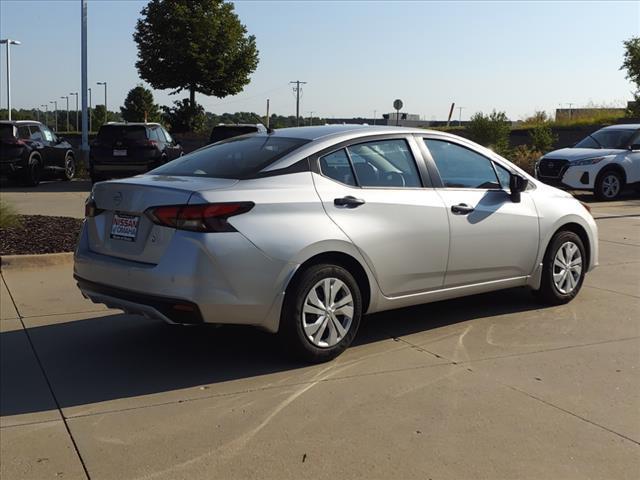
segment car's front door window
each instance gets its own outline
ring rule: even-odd
[[[433,158],[445,187],[450,188],[495,189],[500,189],[500,185],[491,161],[487,158],[463,146],[443,140],[423,139]]]

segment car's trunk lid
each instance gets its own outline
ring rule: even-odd
[[[238,182],[232,179],[177,177],[145,175],[122,180],[97,183],[93,190],[93,197],[97,207],[101,212],[96,216],[87,218],[87,225],[91,250],[97,253],[150,264],[158,263],[174,235],[176,229],[155,225],[144,212],[151,207],[171,205],[186,205],[193,194],[198,191],[228,188]]]

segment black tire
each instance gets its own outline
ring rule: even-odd
[[[23,176],[23,181],[25,185],[34,187],[39,184],[42,176],[42,164],[40,156],[36,153],[32,153],[29,159],[25,170]]]
[[[65,156],[64,165],[64,170],[61,177],[63,181],[68,181],[72,180],[75,176],[76,172],[76,164],[74,156],[70,152]]]
[[[312,265],[300,274],[288,288],[285,297],[281,318],[279,335],[286,349],[291,352],[298,358],[311,363],[319,363],[328,361],[340,355],[352,342],[355,337],[359,327],[362,313],[362,296],[358,285],[354,278],[347,270],[340,266],[328,264]],[[337,294],[344,294],[340,298],[346,298],[348,292],[352,297],[353,313],[351,320],[346,332],[336,344],[322,347],[313,343],[306,333],[303,326],[303,310],[305,302],[311,290],[324,279],[339,279],[349,291],[341,290]],[[319,341],[326,336],[329,337],[329,330],[336,328],[335,324],[329,325],[332,319],[328,317],[324,322],[326,326],[318,328],[318,333],[321,329]],[[321,315],[316,315],[318,323],[322,324]],[[342,317],[342,321],[346,321],[346,316],[338,315],[332,318]]]
[[[588,262],[584,245],[580,237],[574,232],[565,230],[555,234],[548,247],[543,262],[543,266],[540,289],[534,292],[537,298],[543,303],[550,305],[560,305],[570,302],[579,292],[583,283],[585,275],[585,268]],[[575,285],[571,291],[562,291],[556,284],[554,280],[554,273],[558,273],[563,270],[559,267],[555,266],[555,260],[559,249],[570,243],[578,247],[581,258],[581,269],[578,279],[573,275]]]
[[[597,177],[594,188],[594,194],[597,199],[601,201],[611,201],[617,199],[623,191],[625,187],[625,182],[623,176],[619,171],[610,168],[601,172]]]

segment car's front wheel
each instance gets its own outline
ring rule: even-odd
[[[577,234],[571,231],[560,231],[552,239],[544,258],[540,289],[535,292],[538,298],[545,303],[555,305],[567,303],[575,297],[581,288],[584,279],[587,262],[585,248],[581,239]]]
[[[594,193],[597,199],[605,201],[609,200],[614,200],[619,197],[623,190],[625,182],[622,175],[617,170],[606,170],[599,175],[595,183]]]
[[[281,320],[280,335],[288,348],[292,348],[297,356],[309,362],[323,362],[333,359],[345,350],[352,342],[359,327],[362,311],[362,297],[357,283],[351,274],[341,266],[325,264],[311,266],[301,273],[287,290]]]
[[[76,166],[75,159],[73,155],[69,153],[65,156],[64,165],[64,171],[62,175],[62,179],[68,181],[73,179],[76,173]]]

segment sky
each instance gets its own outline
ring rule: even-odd
[[[460,108],[463,121],[478,111],[504,110],[512,120],[520,120],[538,110],[552,111],[561,106],[624,106],[634,88],[619,69],[623,58],[623,40],[640,35],[640,1],[622,2],[468,1],[464,2],[392,1],[234,1],[239,18],[256,38],[261,60],[247,87],[238,95],[221,99],[199,95],[196,100],[213,113],[252,111],[264,114],[267,97],[270,101],[272,114],[295,115],[295,96],[289,81],[305,80],[301,103],[301,115],[329,118],[369,117],[393,110],[393,99],[400,98],[405,103],[403,110],[429,120],[446,119],[452,101]],[[80,0],[0,0],[0,37],[16,39],[23,43],[11,49],[12,108],[33,108],[56,99],[61,110],[67,102],[59,97],[80,90]],[[94,104],[104,103],[104,87],[96,85],[99,80],[108,82],[108,108],[113,111],[122,104],[128,90],[143,82],[136,71],[137,47],[131,36],[146,0],[90,0],[88,7],[88,75]],[[0,59],[0,108],[6,108],[6,49],[2,44]],[[153,90],[157,104],[169,105],[187,94],[169,95],[169,91]],[[70,98],[70,108],[75,109],[75,98]]]

